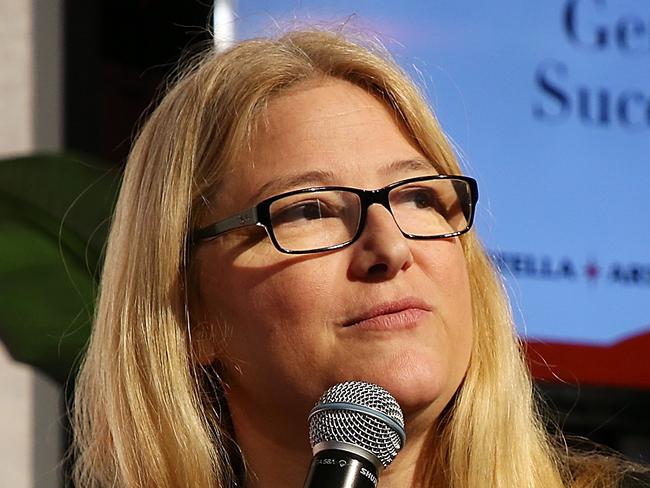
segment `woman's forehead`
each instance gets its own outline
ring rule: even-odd
[[[244,181],[259,184],[261,180],[304,171],[328,171],[335,174],[339,172],[349,174],[357,170],[368,174],[396,160],[425,159],[401,126],[394,112],[382,102],[362,88],[342,80],[327,79],[319,82],[310,81],[295,87],[288,92],[272,100],[260,115],[252,135],[249,146],[240,156],[233,166],[231,176],[239,173]]]

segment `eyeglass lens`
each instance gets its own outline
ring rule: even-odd
[[[464,182],[459,180],[432,180],[415,182],[394,188],[389,195],[389,202],[396,221],[402,231],[410,235],[425,237],[450,234],[465,229],[469,223],[463,211],[459,195],[453,184],[468,185]],[[466,190],[464,194],[468,194],[470,190]]]
[[[286,250],[301,251],[337,245],[348,241],[354,236],[358,228],[361,214],[361,202],[359,196],[351,192],[335,190],[296,194],[274,201],[270,206],[271,223],[276,240]]]
[[[274,201],[270,207],[271,223],[275,237],[279,245],[285,249],[295,251],[303,251],[339,245],[349,241],[356,235],[361,219],[362,202],[358,194],[343,190],[327,190],[295,194]],[[442,179],[436,180],[410,182],[391,189],[389,196],[389,202],[396,223],[404,233],[420,237],[431,237],[445,235],[464,230],[468,225],[470,188],[463,180]]]

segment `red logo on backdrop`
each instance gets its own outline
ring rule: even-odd
[[[598,279],[600,273],[600,269],[598,265],[597,264],[593,262],[589,262],[585,267],[584,271],[586,276],[590,281],[594,281]]]

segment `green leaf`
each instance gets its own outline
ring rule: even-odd
[[[95,297],[109,221],[119,184],[119,174],[104,164],[70,155],[37,155],[29,157],[0,161],[0,337],[14,359],[33,365],[62,384],[67,380],[87,341],[93,314]]]

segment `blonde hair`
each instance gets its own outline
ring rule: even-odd
[[[255,121],[270,99],[299,82],[320,77],[335,77],[359,85],[382,99],[396,114],[421,151],[445,174],[461,173],[453,152],[421,94],[379,47],[328,31],[291,32],[277,39],[244,41],[225,53],[208,53],[175,84],[141,130],[128,161],[108,243],[95,324],[89,348],[77,381],[75,404],[75,480],[78,486],[168,487],[231,486],[236,475],[232,467],[238,455],[230,438],[227,408],[215,398],[214,378],[200,368],[192,353],[192,329],[188,311],[188,234],[197,222],[222,180],[227,166],[248,142]],[[592,469],[585,483],[573,479],[564,455],[548,439],[535,406],[533,390],[500,281],[474,232],[461,238],[469,270],[475,327],[472,356],[465,379],[438,423],[438,442],[422,457],[418,486],[446,486],[464,488],[483,486],[521,487],[612,486],[603,470]]]

